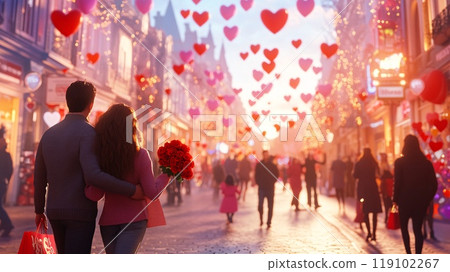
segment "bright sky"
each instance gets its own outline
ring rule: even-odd
[[[216,57],[221,44],[225,42],[227,62],[233,78],[233,87],[244,89],[240,95],[247,113],[266,111],[270,109],[270,113],[283,114],[295,114],[292,107],[298,107],[300,112],[309,112],[309,106],[304,104],[300,98],[300,94],[314,94],[322,73],[314,74],[312,67],[322,67],[320,46],[323,42],[330,44],[335,43],[335,35],[334,26],[331,22],[336,14],[334,10],[324,10],[320,5],[322,0],[316,0],[314,11],[304,18],[296,7],[297,0],[254,0],[253,7],[246,12],[242,7],[239,0],[201,0],[197,5],[191,0],[172,0],[177,21],[182,37],[184,32],[184,23],[191,22],[191,29],[198,30],[200,38],[206,35],[211,24],[213,35],[217,46]],[[288,9],[288,21],[282,30],[275,35],[267,29],[262,22],[260,15],[261,11],[265,9],[275,12],[282,8]],[[253,77],[253,70],[262,71],[261,62],[269,62],[262,52],[266,48],[270,50],[274,48],[279,48],[279,56],[275,59],[276,67],[270,74],[265,73],[261,81],[257,82]],[[251,92],[261,90],[261,84],[265,84],[273,82],[273,87],[269,94],[262,96],[252,108],[247,101],[251,100],[256,101]],[[192,19],[192,11],[208,11],[210,15],[209,21],[200,28]],[[229,21],[225,20],[220,13],[220,5],[236,5],[236,13]],[[168,4],[168,0],[156,0],[150,13],[153,25],[153,16],[159,11],[164,14]],[[225,37],[223,30],[225,26],[231,27],[238,26],[239,30],[238,36],[231,42]],[[313,63],[308,71],[304,72],[299,65],[299,58],[312,59]],[[289,85],[290,79],[300,77],[300,84],[295,90]],[[255,56],[250,50],[251,44],[261,44],[261,49]],[[191,15],[185,20],[179,12],[184,9],[191,9]],[[290,42],[298,39],[302,39],[302,44],[297,50]],[[249,52],[248,57],[244,62],[239,54]],[[289,102],[285,100],[284,96],[292,96]],[[279,79],[274,78],[276,73],[281,74]]]

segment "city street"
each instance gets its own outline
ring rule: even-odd
[[[189,196],[183,195],[183,203],[179,206],[164,206],[167,226],[148,229],[140,249],[139,253],[209,253],[268,253],[306,254],[311,253],[329,254],[370,253],[404,253],[400,232],[386,229],[384,223],[378,223],[377,242],[366,243],[364,240],[365,234],[360,231],[359,225],[352,222],[355,215],[352,198],[347,198],[347,205],[346,216],[338,215],[337,203],[334,197],[319,195],[319,201],[322,206],[316,211],[307,211],[303,205],[301,212],[295,212],[293,208],[289,209],[291,198],[290,191],[282,192],[282,186],[278,185],[276,190],[274,215],[271,229],[259,226],[257,207],[256,187],[250,188],[245,202],[239,200],[239,209],[234,218],[234,223],[226,225],[226,216],[218,212],[220,204],[220,199],[213,199],[213,190],[202,188],[194,188]],[[0,239],[0,253],[17,253],[23,231],[33,230],[33,209],[29,207],[12,207],[7,209],[16,227],[12,234],[12,239]],[[435,222],[435,232],[439,242],[426,240],[423,253],[450,253],[450,224]],[[104,248],[97,228],[93,246],[92,253],[99,253]],[[303,189],[301,196],[301,203],[306,203],[306,193]],[[163,195],[161,201],[165,203],[167,195]]]

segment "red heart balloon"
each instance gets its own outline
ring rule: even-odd
[[[275,62],[271,61],[270,63],[264,62],[262,64],[262,68],[269,74],[273,71],[276,65]]]
[[[91,54],[92,53],[88,53],[86,54],[87,60],[87,61],[93,64],[95,64],[98,60],[100,56],[99,53]]]
[[[302,42],[302,40],[300,39],[296,40],[294,40],[291,42],[292,44],[295,48],[299,48],[301,46]]]
[[[171,93],[171,89],[170,88],[166,88],[168,89],[165,89],[165,93],[168,95],[172,94]]]
[[[426,119],[428,123],[430,126],[433,125],[436,120],[439,120],[439,114],[435,112],[431,113],[429,113],[426,115]]]
[[[294,107],[291,109],[295,112],[297,112],[298,108],[299,107]]]
[[[290,79],[290,86],[294,89],[296,89],[298,86],[300,82],[300,78],[294,78]]]
[[[190,10],[181,10],[180,13],[182,16],[182,17],[186,19],[190,14]]]
[[[193,19],[197,24],[197,25],[201,27],[203,25],[208,21],[209,17],[209,12],[205,11],[202,13],[196,12],[196,10],[193,14]]]
[[[288,13],[286,9],[281,9],[274,13],[273,13],[269,10],[266,9],[261,12],[261,18],[263,23],[271,32],[275,34],[281,30],[285,25],[287,21],[288,17]]]
[[[254,45],[251,45],[250,47],[251,51],[255,54],[259,51],[260,47],[260,45],[258,44]]]
[[[321,46],[321,50],[322,52],[327,58],[331,58],[336,53],[338,49],[338,45],[336,44],[329,45],[325,43],[322,43]]]
[[[419,132],[422,131],[422,122],[414,122],[416,123],[412,123],[412,127],[415,131]]]
[[[442,71],[438,70],[434,70],[425,76],[423,79],[425,83],[425,88],[422,92],[420,96],[425,100],[429,101],[436,104],[441,104],[445,102],[446,95],[447,91],[447,80],[445,76]]]
[[[274,61],[277,56],[279,52],[277,48],[271,50],[265,49],[264,50],[264,54],[268,60],[273,61]]]
[[[290,120],[289,122],[288,120],[289,127],[292,128],[294,127],[295,123],[295,121]]]
[[[425,142],[427,142],[429,138],[429,136],[422,131],[417,132],[419,133],[419,137]]]
[[[182,65],[173,65],[173,68],[175,72],[179,75],[184,72],[185,67],[184,64],[180,64]]]
[[[254,112],[253,111],[252,116],[253,120],[256,122],[260,117],[260,115],[258,113]]]
[[[81,19],[82,13],[78,10],[73,10],[66,14],[60,10],[54,10],[51,14],[51,20],[56,29],[58,29],[64,36],[68,37],[73,34],[77,31],[81,24]]]
[[[194,50],[196,51],[198,55],[202,55],[208,48],[208,45],[206,44],[201,43],[199,44],[200,43],[195,43],[193,46]]]
[[[434,126],[441,132],[447,127],[448,123],[448,121],[444,119],[442,120],[435,120],[433,123]]]
[[[240,53],[241,58],[245,61],[249,54],[250,53],[246,52],[244,53]]]
[[[438,151],[438,150],[442,149],[443,145],[443,142],[438,142],[430,141],[429,145],[431,150],[434,152]]]

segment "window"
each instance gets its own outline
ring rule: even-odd
[[[36,30],[37,14],[39,6],[39,0],[19,0],[17,4],[17,12],[16,27],[16,31],[26,37],[32,39],[36,34]]]
[[[132,62],[132,42],[130,38],[124,35],[120,35],[119,45],[118,58],[118,72],[122,80],[127,81],[131,78]]]

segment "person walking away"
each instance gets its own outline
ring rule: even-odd
[[[277,182],[279,175],[279,171],[277,167],[273,162],[273,159],[269,155],[268,151],[264,150],[262,153],[263,157],[261,161],[256,165],[255,170],[255,181],[258,186],[258,209],[260,220],[260,226],[264,225],[263,224],[263,212],[264,198],[265,200],[267,197],[268,207],[267,228],[270,228],[273,214],[274,199],[275,183]]]
[[[367,233],[366,241],[373,240],[371,241],[376,241],[377,217],[378,213],[382,212],[381,203],[376,177],[379,173],[379,169],[378,164],[372,154],[370,148],[364,148],[363,155],[359,161],[355,164],[354,177],[358,180],[357,187],[357,197],[363,204],[364,223],[365,222],[368,234]],[[370,227],[369,214],[372,213],[372,232]]]
[[[288,179],[290,186],[292,190],[293,196],[291,203],[291,206],[295,206],[295,211],[300,211],[299,204],[299,199],[302,186],[301,182],[302,166],[300,162],[297,158],[294,157],[289,163],[288,166],[287,171]]]
[[[345,181],[346,187],[346,196],[349,197],[354,197],[355,195],[355,180],[353,176],[354,163],[353,162],[351,156],[347,156],[347,160],[345,161],[346,165],[346,173],[345,178],[346,176],[346,183]]]
[[[248,157],[248,155],[245,155],[241,161],[239,163],[238,167],[240,183],[241,186],[240,189],[242,197],[242,200],[245,201],[245,198],[248,187],[248,184],[250,180],[250,174],[252,171],[252,166],[250,161]]]
[[[132,254],[136,253],[145,234],[148,221],[148,214],[141,211],[162,192],[169,180],[169,176],[162,174],[156,181],[153,175],[153,166],[149,153],[141,147],[137,139],[138,130],[136,126],[137,120],[133,117],[132,128],[132,143],[126,142],[126,133],[116,133],[120,131],[126,132],[127,128],[127,118],[134,115],[134,110],[123,104],[114,104],[100,118],[95,127],[96,133],[96,151],[101,169],[117,178],[123,179],[132,184],[140,184],[148,200],[134,200],[119,194],[107,192],[93,186],[86,186],[85,192],[87,197],[93,201],[98,201],[104,196],[105,202],[99,222],[102,239],[107,254]]]
[[[332,177],[333,186],[334,186],[339,207],[339,212],[342,210],[345,214],[345,194],[344,190],[345,186],[346,164],[346,163],[341,160],[339,156],[338,156],[336,160],[333,162],[331,167]],[[342,209],[341,207],[342,204]]]
[[[216,198],[220,195],[219,194],[220,185],[225,179],[225,173],[222,165],[219,158],[213,164],[213,170],[214,188],[214,192],[213,197]]]
[[[380,155],[381,159],[380,164],[381,178],[380,176],[381,182],[380,186],[381,188],[381,192],[383,200],[385,216],[385,222],[387,225],[388,216],[390,209],[391,211],[392,205],[393,188],[394,182],[393,175],[390,168],[389,164],[387,160],[387,154],[385,153],[381,153]]]
[[[238,206],[237,195],[241,194],[239,189],[237,185],[235,185],[233,177],[231,175],[227,175],[227,176],[224,183],[221,183],[221,190],[224,196],[220,208],[220,212],[222,213],[226,213],[227,217],[227,222],[229,223],[233,223],[233,218],[234,214],[238,211]]]
[[[92,109],[96,92],[94,85],[85,81],[76,81],[69,86],[66,92],[66,100],[69,111],[64,120],[50,128],[43,135],[38,146],[35,163],[34,182],[34,203],[36,216],[35,220],[36,226],[43,223],[45,228],[47,223],[46,213],[52,227],[58,253],[63,254],[90,254],[95,227],[97,212],[97,203],[86,198],[84,190],[86,184],[93,185],[106,191],[119,194],[136,199],[144,199],[142,187],[119,179],[101,171],[95,152],[95,145],[96,133],[94,128],[89,124],[87,119]]]
[[[408,229],[408,222],[411,218],[415,240],[415,254],[421,254],[423,246],[423,235],[421,230],[427,209],[437,190],[437,183],[436,174],[432,164],[421,151],[417,137],[412,135],[407,135],[404,140],[404,146],[402,150],[402,156],[395,161],[394,168],[394,188],[393,205],[398,207],[402,237],[406,253],[411,254],[410,239]]]
[[[303,166],[305,167],[305,178],[307,189],[308,202],[308,206],[311,207],[311,190],[313,190],[314,194],[314,201],[315,207],[316,209],[320,207],[319,202],[318,204],[317,189],[317,181],[316,164],[319,164],[324,165],[326,162],[326,155],[324,152],[324,160],[321,162],[317,161],[314,157],[312,153],[313,152],[310,152],[307,157]]]
[[[1,223],[0,226],[0,230],[3,230],[1,237],[9,237],[11,232],[14,227],[10,218],[4,207],[3,207],[9,182],[11,178],[13,171],[13,165],[10,153],[6,151],[7,147],[7,143],[4,137],[5,132],[5,128],[3,125],[0,129],[0,219]]]

